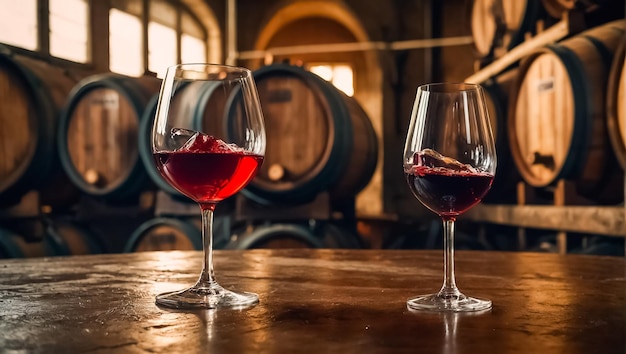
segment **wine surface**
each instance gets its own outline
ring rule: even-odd
[[[405,168],[405,176],[408,184],[411,191],[418,200],[428,208],[442,217],[455,217],[464,212],[481,201],[490,188],[493,181],[494,175],[487,173],[451,170],[449,168],[408,165]]]

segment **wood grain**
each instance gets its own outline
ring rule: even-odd
[[[547,229],[621,237],[626,236],[625,210],[623,206],[565,206],[543,205],[486,205],[482,204],[475,207],[467,212],[466,216],[473,221],[488,222],[523,227]]]
[[[68,127],[68,149],[71,160],[77,170],[89,184],[95,185],[101,188],[112,188],[120,184],[128,177],[130,170],[136,162],[138,151],[136,140],[139,118],[128,100],[122,93],[110,88],[97,88],[88,92],[78,99]]]
[[[78,353],[139,352],[164,353],[180,352],[241,353],[412,353],[416,352],[459,353],[624,353],[625,296],[626,286],[624,258],[524,253],[457,252],[457,280],[464,293],[491,298],[495,304],[491,311],[475,315],[458,314],[414,313],[406,310],[405,301],[409,296],[438,290],[442,275],[442,257],[439,251],[321,250],[255,250],[251,251],[215,251],[217,278],[228,288],[258,292],[261,302],[251,309],[183,312],[162,309],[153,304],[156,293],[185,287],[196,280],[201,264],[200,252],[182,251],[10,260],[0,262],[0,345],[4,350],[37,353],[64,352]]]
[[[328,153],[328,149],[334,144],[332,140],[332,113],[319,92],[314,86],[302,79],[295,77],[274,77],[258,80],[258,89],[261,102],[266,102],[263,106],[267,135],[267,149],[264,163],[257,180],[269,179],[268,170],[271,166],[280,165],[286,172],[283,180],[278,183],[288,185],[299,181],[314,173]],[[267,183],[277,183],[269,181]]]
[[[519,79],[512,93],[509,133],[512,155],[524,180],[534,187],[544,187],[555,184],[559,178],[580,181],[589,195],[601,195],[602,188],[613,185],[607,182],[614,171],[621,173],[612,167],[617,165],[610,148],[607,136],[605,103],[607,83],[612,56],[624,34],[625,21],[616,21],[591,29],[551,47],[543,48],[528,56],[521,64]],[[621,179],[618,186],[623,187]],[[610,194],[617,189],[611,189]]]
[[[37,128],[33,110],[33,103],[23,79],[14,73],[3,69],[0,73],[0,184],[5,190],[7,185],[13,184],[30,162],[35,149],[34,142]]]

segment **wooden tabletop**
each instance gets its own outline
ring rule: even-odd
[[[154,296],[160,292],[179,289],[195,282],[201,268],[201,254],[197,252],[162,252],[64,257],[0,261],[0,349],[32,353],[106,353],[111,352],[152,353],[549,353],[625,353],[626,292],[625,259],[620,257],[466,251],[457,253],[457,284],[468,295],[487,297],[493,300],[493,310],[478,314],[446,314],[409,312],[405,304],[407,297],[439,290],[442,279],[442,253],[437,251],[347,250],[266,250],[232,251],[220,250],[215,252],[216,275],[221,284],[234,290],[254,291],[260,295],[260,304],[245,310],[177,311],[159,308],[154,303]]]

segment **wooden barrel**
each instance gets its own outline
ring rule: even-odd
[[[156,112],[158,101],[158,93],[148,102],[144,112],[144,116],[141,120],[138,130],[138,152],[145,169],[149,177],[155,184],[158,188],[172,195],[187,198],[170,185],[162,176],[158,170],[152,153],[151,138],[152,128]]]
[[[498,162],[494,182],[488,194],[483,199],[484,202],[514,202],[516,197],[516,185],[521,179],[513,161],[510,150],[508,133],[507,130],[509,95],[518,73],[518,69],[513,69],[487,80],[483,85],[485,96],[485,101],[489,115],[492,130],[496,144]]]
[[[626,169],[626,55],[626,37],[621,43],[616,52],[610,71],[606,97],[607,121],[609,135],[613,150],[619,161],[623,169]]]
[[[104,252],[104,248],[100,239],[92,232],[87,227],[69,222],[54,220],[56,221],[45,221],[37,219],[31,222],[46,224],[43,235],[35,236],[37,235],[24,234],[9,228],[0,228],[0,259],[5,258],[19,258],[42,257],[96,254]]]
[[[70,91],[77,81],[66,71],[45,62],[14,55],[0,54],[0,204],[7,205],[17,203],[26,191],[43,189],[48,185],[54,184],[53,195],[48,195],[50,202],[63,201],[77,194],[75,189],[71,185],[59,165],[56,153],[56,132],[59,112]]]
[[[275,223],[266,223],[254,226],[250,225],[239,228],[233,231],[230,242],[226,246],[227,249],[252,249],[265,248],[269,249],[286,248],[362,248],[362,241],[358,236],[355,231],[351,231],[344,225],[326,222],[318,222],[311,224],[292,222],[289,223],[281,222]]]
[[[131,200],[147,187],[148,178],[138,152],[138,128],[148,102],[160,88],[160,80],[152,77],[134,78],[113,74],[100,74],[90,76],[79,82],[73,89],[61,118],[58,139],[59,155],[64,169],[74,184],[85,193],[109,201],[122,201]]]
[[[371,179],[377,162],[377,139],[369,118],[355,101],[318,76],[299,67],[281,64],[264,67],[254,72],[265,119],[267,139],[267,147],[263,165],[257,176],[246,188],[243,193],[251,199],[263,204],[299,204],[311,201],[321,192],[328,191],[331,199],[337,200],[353,196],[361,190]]]
[[[124,248],[124,252],[128,253],[132,252],[153,251],[182,250],[202,250],[203,246],[202,240],[201,223],[200,218],[172,217],[156,217],[145,222],[138,227],[130,236]],[[230,217],[226,215],[222,215],[214,217],[213,234],[213,249],[223,248],[230,237]]]
[[[281,223],[277,224],[263,225],[233,233],[234,234],[231,243],[226,247],[230,249],[246,249],[269,248],[322,248],[323,244],[322,239],[317,236],[311,228],[296,224],[286,224]]]
[[[0,259],[13,258],[49,257],[57,255],[63,251],[60,245],[56,244],[49,239],[37,240],[28,240],[21,235],[9,229],[0,228]]]
[[[609,71],[614,52],[624,35],[625,20],[612,22],[584,32],[558,44],[548,46],[528,56],[520,65],[520,73],[512,94],[509,124],[509,134],[512,155],[520,173],[524,180],[534,187],[550,186],[560,179],[576,181],[578,193],[588,198],[609,203],[617,202],[623,198],[623,178],[611,149],[606,127],[605,96]]]
[[[493,56],[498,57],[520,43],[524,40],[525,33],[535,33],[535,24],[539,16],[541,7],[536,0],[474,0],[472,5],[471,14],[471,31],[474,42],[475,52],[478,57],[482,57]]]
[[[133,232],[125,246],[124,252],[160,251],[171,250],[202,250],[202,235],[200,229],[192,223],[183,219],[173,218],[154,218],[142,224]]]
[[[51,239],[54,244],[57,245],[57,255],[77,255],[100,254],[105,252],[106,248],[100,238],[88,227],[75,222],[60,220],[52,220],[49,224],[46,231],[46,238]]]
[[[350,225],[346,223],[328,221],[321,225],[325,247],[330,248],[357,249],[364,248],[365,242],[358,232],[355,225]]]
[[[217,84],[210,82],[193,82],[182,87],[170,107],[170,114],[175,114],[174,110],[179,109],[183,110],[192,108],[195,122],[195,130],[201,131],[207,134],[222,135],[224,127],[224,119],[229,110],[225,90],[220,90]],[[138,130],[138,147],[141,160],[151,180],[162,190],[178,198],[189,201],[190,199],[175,189],[162,177],[157,168],[152,154],[151,133],[158,102],[158,95],[154,95],[147,104]]]

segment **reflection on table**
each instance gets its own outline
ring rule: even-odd
[[[260,295],[261,303],[246,310],[175,311],[156,307],[153,298],[157,293],[178,289],[195,281],[202,260],[200,252],[159,252],[6,260],[0,262],[0,348],[39,353],[62,352],[145,352],[290,353],[294,352],[365,353],[399,352],[492,353],[625,353],[626,292],[625,259],[620,257],[463,251],[457,253],[457,281],[466,293],[493,299],[493,309],[484,313],[454,314],[408,312],[405,302],[409,296],[439,289],[442,280],[441,251],[306,250],[283,250],[215,251],[219,282],[232,289],[254,291]]]

